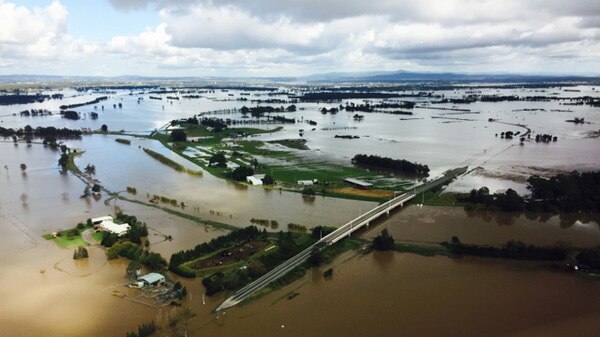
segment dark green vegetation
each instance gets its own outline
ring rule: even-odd
[[[334,229],[322,227],[315,228],[310,234],[286,232],[281,232],[274,234],[268,234],[265,230],[261,231],[256,227],[251,226],[236,230],[205,243],[197,245],[194,249],[176,253],[172,255],[169,265],[169,269],[179,275],[190,277],[196,276],[196,272],[185,266],[227,252],[233,247],[239,247],[246,242],[261,240],[267,240],[272,242],[267,248],[245,258],[237,263],[214,267],[199,272],[203,275],[203,283],[209,296],[224,290],[236,290],[251,282],[298,253],[315,242],[321,237],[332,231]],[[281,285],[294,280],[298,277],[303,275],[308,266],[317,266],[329,262],[337,255],[345,251],[358,247],[361,241],[356,240],[343,240],[322,250],[315,250],[306,265],[293,271],[275,284]]]
[[[490,210],[505,211],[522,211],[525,206],[525,202],[524,198],[520,196],[513,190],[509,189],[505,192],[501,192],[490,194],[488,187],[483,187],[478,190],[473,189],[467,196],[461,197],[458,200],[477,205],[476,207],[468,205],[467,209],[482,208]]]
[[[577,262],[581,264],[580,269],[585,270],[596,272],[600,272],[600,246],[597,247],[583,250],[576,255]]]
[[[427,176],[429,172],[429,167],[426,165],[410,162],[403,159],[399,160],[381,156],[358,154],[353,157],[352,162],[353,164],[396,172],[401,173],[413,174],[421,176]]]
[[[33,128],[28,125],[23,128],[18,129],[6,128],[0,127],[0,136],[5,138],[15,136],[21,138],[44,138],[44,142],[51,142],[56,143],[56,139],[78,139],[82,134],[82,130],[77,130],[65,128],[45,127],[39,127]]]
[[[56,94],[50,95],[36,94],[32,95],[16,93],[17,94],[0,95],[0,105],[9,105],[22,104],[39,103],[43,102],[48,99],[62,99],[64,94]]]
[[[104,96],[100,97],[99,97],[91,101],[81,103],[66,105],[62,105],[59,107],[61,110],[72,109],[88,105],[95,104],[108,99],[108,97]]]
[[[102,245],[108,248],[107,253],[108,259],[114,259],[120,257],[124,257],[137,262],[153,270],[164,270],[167,266],[167,262],[161,255],[144,249],[142,238],[147,237],[148,232],[146,223],[139,222],[135,216],[128,215],[121,213],[117,213],[115,220],[116,223],[128,223],[131,227],[128,233],[120,237],[112,233],[105,234],[101,242]]]
[[[176,171],[183,172],[187,173],[191,175],[202,176],[202,172],[201,171],[197,171],[185,168],[184,166],[168,158],[161,154],[146,148],[143,148],[144,152],[145,152],[155,159],[156,159],[162,163],[176,170]]]
[[[146,337],[150,336],[156,332],[157,331],[157,327],[155,323],[154,322],[150,322],[150,323],[141,324],[138,328],[137,332],[135,331],[131,332],[127,332],[126,337]]]
[[[213,167],[223,168],[227,167],[225,154],[222,152],[218,152],[216,153],[210,157],[209,161],[209,165]]]
[[[386,93],[366,92],[316,92],[312,93],[307,93],[298,98],[302,101],[327,101],[347,99],[364,99],[387,98],[391,98],[400,97],[399,94]]]
[[[304,139],[285,139],[281,140],[277,140],[268,142],[282,145],[287,147],[296,149],[301,150],[309,150],[308,146],[306,146],[306,140]]]
[[[246,241],[262,239],[267,235],[265,231],[260,231],[256,226],[250,226],[245,228],[235,230],[227,234],[211,240],[211,241],[197,245],[193,249],[181,251],[173,254],[170,259],[169,264],[169,270],[179,275],[187,277],[194,277],[196,274],[188,269],[182,268],[182,264],[199,258],[207,254],[237,245]]]
[[[344,182],[344,178],[368,179],[379,191],[391,190],[400,191],[413,183],[399,180],[384,174],[371,172],[362,168],[303,157],[295,152],[269,148],[265,142],[245,139],[248,136],[279,131],[281,127],[269,130],[250,128],[230,128],[224,120],[199,118],[193,117],[184,122],[172,120],[171,124],[181,126],[186,135],[186,141],[173,143],[170,135],[158,132],[151,137],[158,140],[166,147],[218,177],[235,181],[246,182],[246,176],[257,174],[266,174],[263,185],[268,186],[275,185],[290,191],[301,192],[303,187],[297,183],[303,180],[316,181],[315,194],[337,197],[378,201],[387,200],[388,194],[384,193],[367,194],[349,193],[347,186]],[[294,140],[290,143],[284,141],[287,145],[296,146],[301,143]]]
[[[64,248],[79,247],[87,245],[87,244],[83,239],[81,235],[83,231],[84,231],[94,226],[90,223],[79,223],[75,228],[59,231],[54,234],[47,234],[43,236],[46,240],[53,240],[59,247]],[[96,239],[96,237],[93,238]]]
[[[527,200],[527,208],[531,210],[573,212],[577,211],[592,212],[596,212],[600,211],[600,176],[600,172],[591,172],[585,173],[574,172],[567,174],[560,174],[548,179],[542,178],[538,176],[533,176],[528,179],[528,188],[531,192],[531,198]]]
[[[523,211],[521,210],[552,212],[600,212],[600,172],[590,172],[586,173],[572,172],[567,174],[559,174],[550,178],[544,178],[534,175],[529,178],[527,188],[531,192],[530,196],[523,198],[514,191],[510,189],[503,193],[489,194],[489,189],[483,187],[478,190],[472,190],[469,195],[458,198],[460,200],[474,204],[473,208],[481,208],[493,210],[512,211]]]
[[[75,259],[75,260],[88,258],[88,252],[86,248],[82,246],[78,246],[74,252],[73,259]]]
[[[442,243],[452,254],[461,255],[467,255],[487,257],[502,258],[525,260],[550,260],[559,261],[565,259],[567,255],[567,249],[560,247],[540,247],[529,245],[519,241],[509,241],[501,247],[495,247],[461,243],[458,237],[453,237],[451,241]]]
[[[122,144],[129,145],[131,144],[131,141],[127,139],[120,138],[116,138],[115,141]]]
[[[64,118],[72,120],[78,120],[82,117],[80,115],[77,111],[69,110],[62,110],[64,111],[60,111],[61,116]]]
[[[245,166],[240,166],[236,168],[229,175],[231,179],[238,181],[246,181],[246,177],[248,176],[252,176],[255,172],[254,171],[251,167]]]
[[[387,228],[386,228],[381,231],[381,232],[373,241],[373,249],[383,251],[392,250],[394,247],[394,240],[392,236],[388,232]]]
[[[171,132],[170,137],[173,142],[184,142],[187,140],[187,136],[185,132],[186,131],[180,130],[182,129],[178,129]]]
[[[110,247],[107,252],[107,257],[109,260],[121,257],[136,261],[152,270],[159,271],[164,270],[167,266],[167,262],[160,254],[146,250],[142,246],[129,241],[120,240]]]

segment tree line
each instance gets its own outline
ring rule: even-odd
[[[46,127],[40,127],[32,128],[29,124],[23,128],[16,129],[0,127],[0,136],[5,138],[14,136],[21,137],[37,137],[42,138],[49,137],[53,137],[57,139],[64,139],[79,138],[82,134],[81,130],[70,129],[66,128]]]
[[[522,197],[510,188],[505,192],[490,194],[488,187],[483,187],[477,190],[473,189],[468,195],[458,199],[481,206],[485,209],[507,211],[521,211],[566,212],[600,212],[600,196],[598,192],[600,188],[600,172],[586,172],[582,173],[576,171],[569,173],[561,174],[548,178],[533,175],[527,179],[527,188],[530,192],[530,196]]]
[[[196,275],[191,275],[180,268],[181,264],[198,258],[211,252],[239,244],[246,241],[261,239],[265,239],[267,234],[265,230],[261,231],[255,226],[249,226],[231,232],[225,235],[215,238],[208,242],[196,245],[193,249],[180,251],[173,254],[172,255],[169,262],[169,270],[179,275],[189,277],[193,277]]]
[[[512,240],[500,247],[484,246],[480,245],[464,244],[454,235],[451,241],[442,243],[451,253],[459,255],[467,255],[488,257],[504,258],[526,260],[553,260],[557,261],[562,260],[567,257],[567,249],[560,247],[539,247],[532,245],[528,245],[522,242]]]
[[[108,99],[108,97],[106,96],[101,96],[103,97],[99,97],[91,101],[80,103],[73,104],[67,105],[61,105],[59,108],[62,110],[72,109],[88,105],[95,104]]]
[[[403,173],[414,174],[421,176],[427,176],[430,170],[427,165],[420,164],[401,159],[394,159],[387,157],[383,157],[375,155],[358,154],[353,157],[352,162],[355,165],[361,165]]]

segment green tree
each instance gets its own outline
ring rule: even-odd
[[[136,260],[132,260],[128,265],[126,269],[126,273],[129,275],[131,275],[141,268],[141,264],[137,261]]]
[[[250,167],[246,166],[240,166],[233,170],[231,174],[231,178],[238,181],[245,181],[247,176],[251,176],[254,174],[254,170]]]
[[[182,130],[181,129],[177,129],[177,130],[172,131],[170,136],[172,141],[175,142],[183,142],[187,141],[187,137],[186,133]]]
[[[68,163],[68,155],[64,153],[60,156],[58,163],[62,168],[66,168],[66,167]]]
[[[209,165],[211,166],[223,168],[227,167],[225,154],[223,152],[219,152],[212,155],[209,160]]]
[[[274,184],[274,180],[272,176],[270,174],[266,174],[264,178],[262,180],[264,185],[272,185]]]
[[[85,172],[89,175],[93,175],[97,172],[96,171],[95,165],[88,164],[85,168]]]
[[[20,167],[21,171],[25,172],[27,168],[27,165],[23,163],[19,165],[21,166]]]
[[[302,196],[305,197],[313,197],[315,196],[315,192],[313,188],[311,187],[304,187],[302,191]]]
[[[103,124],[101,127],[101,131],[105,133],[108,132],[108,128],[106,124]]]
[[[389,233],[387,229],[383,229],[379,235],[373,240],[373,248],[376,250],[385,251],[393,249],[394,245],[394,240],[393,238]]]
[[[318,249],[314,249],[316,250],[313,250],[307,261],[311,266],[316,267],[320,266],[323,262],[323,256],[320,250]]]

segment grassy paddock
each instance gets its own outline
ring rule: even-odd
[[[194,176],[201,176],[203,175],[201,171],[197,171],[185,168],[184,166],[168,158],[161,154],[146,148],[143,148],[144,152],[145,152],[149,155],[155,159],[168,166],[179,172],[184,172]]]

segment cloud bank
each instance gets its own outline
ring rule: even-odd
[[[58,0],[43,8],[24,8],[0,0],[0,22],[4,22],[0,37],[0,69],[14,67],[15,62],[40,59],[66,63],[77,61],[72,57],[94,60],[92,72],[112,71],[116,74],[125,70],[151,75],[199,76],[206,75],[243,75],[287,76],[332,71],[408,70],[421,71],[600,74],[600,2],[587,0],[573,1],[507,0],[503,1],[443,0],[409,1],[387,0],[329,0],[279,1],[269,0],[242,1],[162,0],[107,0],[115,11],[126,12],[151,9],[159,13],[161,24],[130,35],[113,37],[104,43],[94,44],[73,37],[67,28],[68,10]],[[21,30],[24,21],[31,29]],[[114,64],[113,70],[109,70],[108,60]]]

